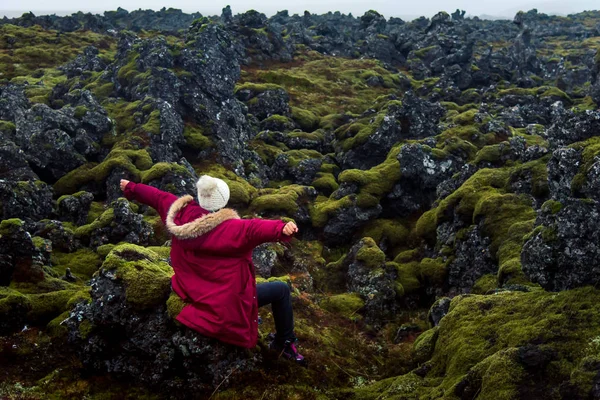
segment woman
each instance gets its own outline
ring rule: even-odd
[[[213,337],[227,343],[248,348],[255,348],[258,338],[258,307],[271,303],[276,327],[276,334],[271,346],[286,358],[304,365],[304,358],[296,350],[293,328],[293,317],[289,286],[282,282],[272,282],[256,285],[254,266],[252,262],[252,250],[261,243],[278,241],[287,242],[298,229],[295,223],[277,220],[241,219],[233,209],[224,208],[230,197],[229,187],[223,180],[205,175],[197,181],[198,197],[197,202],[189,195],[178,198],[174,195],[147,185],[121,180],[120,186],[126,197],[155,208],[172,236],[171,261],[175,273],[172,279],[172,288],[187,304],[177,317],[178,321],[206,336]]]

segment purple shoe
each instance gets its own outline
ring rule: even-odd
[[[300,365],[306,367],[307,363],[303,356],[299,353],[295,344],[295,342],[298,340],[294,338],[294,339],[284,341],[283,344],[275,340],[271,343],[269,347],[279,353],[279,357],[282,357],[295,362]]]

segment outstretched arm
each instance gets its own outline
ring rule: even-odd
[[[298,232],[298,229],[296,225],[293,221],[286,223],[280,220],[272,220],[253,219],[249,220],[244,220],[247,224],[246,235],[249,246],[253,248],[263,243],[270,242],[278,242],[276,241],[286,242],[290,241],[294,233]]]
[[[163,222],[165,222],[168,211],[173,202],[177,200],[177,196],[172,194],[144,184],[139,184],[122,179],[120,182],[120,187],[125,196],[128,200],[134,200],[152,207],[158,212]]]

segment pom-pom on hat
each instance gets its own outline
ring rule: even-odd
[[[224,207],[228,202],[230,195],[230,191],[227,183],[220,179],[206,175],[202,175],[197,182],[198,198],[198,202],[201,207],[209,211],[216,211]]]

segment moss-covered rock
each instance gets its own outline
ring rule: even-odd
[[[32,308],[29,298],[18,291],[5,287],[0,287],[0,334],[5,335],[23,327],[23,325],[26,320],[26,315]]]
[[[172,292],[166,302],[167,310],[168,314],[171,319],[175,319],[179,314],[185,306],[186,304],[176,293]]]
[[[326,310],[343,316],[352,319],[358,319],[362,317],[359,311],[364,307],[365,303],[363,299],[356,293],[333,295],[323,300],[319,305]]]
[[[88,249],[80,249],[72,253],[68,253],[54,252],[52,256],[53,264],[53,269],[61,276],[65,274],[66,268],[69,268],[72,274],[84,281],[89,279],[95,273],[102,262],[102,257],[97,253]]]
[[[528,393],[536,398],[548,398],[559,391],[569,389],[568,393],[585,393],[584,398],[590,395],[592,376],[590,364],[582,368],[596,353],[592,344],[597,336],[598,323],[594,316],[598,311],[596,301],[600,294],[596,288],[589,287],[555,294],[539,290],[528,293],[506,292],[490,296],[473,295],[456,297],[451,301],[450,311],[441,321],[437,328],[426,332],[415,342],[414,351],[429,355],[432,346],[433,351],[425,369],[379,382],[372,386],[356,390],[356,398],[375,399],[378,395],[394,399],[409,398],[462,398],[483,395],[508,399],[521,398],[521,393]]]
[[[28,296],[31,305],[31,309],[27,314],[27,321],[38,324],[41,323],[45,324],[67,310],[67,305],[69,301],[78,291],[74,290],[62,290],[39,294],[33,294]]]
[[[419,335],[415,341],[413,347],[413,354],[417,363],[423,363],[429,360],[433,354],[436,345],[436,341],[438,337],[438,326],[428,330]]]
[[[102,185],[111,172],[117,168],[129,171],[135,179],[139,180],[140,176],[140,170],[146,170],[152,167],[152,159],[146,150],[136,150],[114,149],[109,154],[103,162],[99,164],[91,163],[85,164],[61,177],[54,185],[54,191],[60,195],[75,193],[85,184],[92,182],[98,185]]]
[[[113,272],[117,278],[122,280],[125,286],[127,303],[138,309],[147,309],[164,303],[170,291],[170,280],[174,270],[156,253],[139,246],[124,243],[113,248],[106,258],[102,265],[102,269]]]

